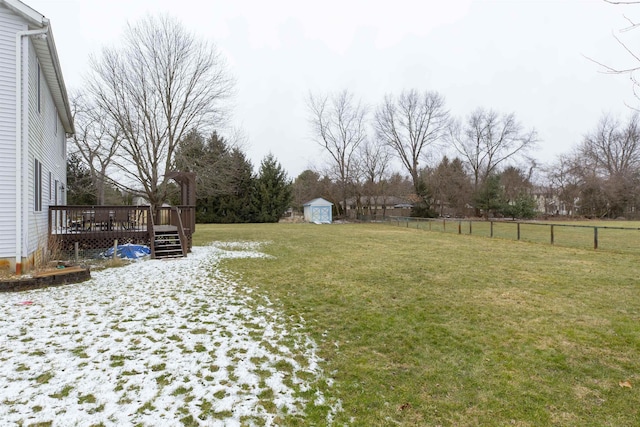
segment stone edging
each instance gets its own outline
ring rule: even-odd
[[[32,277],[22,279],[0,280],[0,292],[14,292],[30,290],[83,282],[87,280],[91,279],[90,269],[81,267],[73,267],[62,269],[35,275]]]

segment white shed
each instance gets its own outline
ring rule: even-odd
[[[304,217],[305,221],[309,222],[318,223],[332,223],[332,203],[322,198],[317,198],[308,202],[303,205],[304,209]]]

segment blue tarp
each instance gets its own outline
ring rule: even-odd
[[[150,255],[151,252],[149,247],[144,245],[130,244],[126,244],[122,245],[117,245],[117,256],[121,258],[134,259],[138,259]],[[104,252],[103,256],[109,258],[113,257],[113,253],[114,249],[111,248]]]

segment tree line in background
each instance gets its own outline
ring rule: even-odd
[[[200,132],[193,130],[181,141],[176,152],[175,166],[177,170],[196,172],[196,221],[206,223],[277,222],[290,205],[292,192],[291,183],[282,167],[271,153],[262,160],[257,176],[253,174],[252,165],[241,150],[227,142],[214,131],[207,139]]]
[[[229,143],[214,131],[207,139],[197,130],[192,130],[178,144],[173,165],[176,170],[196,172],[196,221],[202,223],[223,223],[276,222],[291,205],[292,197],[292,184],[285,171],[273,155],[269,154],[262,160],[257,175],[241,149]],[[98,191],[90,170],[80,159],[77,154],[70,154],[68,162],[68,204],[91,205],[109,204],[116,205],[132,203],[133,195],[121,192],[116,186],[107,183]],[[167,186],[167,201],[175,205],[179,204],[179,190],[176,185],[169,182]],[[102,198],[101,204],[98,199],[98,193]]]
[[[595,128],[569,154],[563,155],[550,165],[541,165],[530,155],[537,142],[536,129],[525,129],[513,113],[501,114],[491,109],[477,108],[462,120],[451,116],[440,93],[430,91],[406,90],[397,95],[389,95],[372,111],[347,90],[326,95],[310,94],[308,100],[310,127],[317,143],[329,154],[326,168],[313,185],[308,184],[312,174],[307,170],[294,181],[294,198],[298,206],[311,192],[299,188],[321,188],[323,196],[334,203],[338,215],[350,214],[357,216],[384,215],[386,210],[400,199],[413,204],[412,215],[429,217],[441,215],[529,218],[539,215],[576,215],[601,218],[636,217],[640,191],[640,131],[638,114],[633,112],[625,123],[605,114]],[[405,180],[390,168],[394,158],[399,160]]]
[[[303,203],[320,196],[333,202],[338,216],[385,215],[391,206],[411,207],[412,216],[476,215],[529,218],[539,213],[607,217],[636,217],[640,191],[639,183],[640,135],[638,114],[634,113],[625,121],[605,115],[573,150],[544,167],[530,155],[538,139],[535,129],[525,129],[513,113],[502,113],[479,107],[463,118],[452,117],[440,92],[409,90],[387,95],[375,108],[370,108],[348,90],[327,94],[310,94],[307,101],[311,134],[327,155],[327,163],[301,173],[292,184],[273,154],[264,158],[256,175],[236,139],[224,139],[218,132],[229,113],[226,101],[232,96],[234,85],[223,59],[214,46],[195,37],[173,18],[148,18],[128,27],[120,48],[104,48],[100,56],[93,58],[85,89],[72,95],[72,106],[76,128],[68,164],[68,204],[128,204],[139,198],[154,207],[178,200],[177,186],[167,178],[173,169],[197,173],[197,219],[201,222],[275,222],[290,205],[301,212]]]

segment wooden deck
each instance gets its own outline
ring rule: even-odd
[[[81,250],[99,250],[108,248],[113,246],[115,239],[120,244],[132,243],[137,244],[143,244],[151,247],[156,233],[182,230],[181,234],[185,240],[185,250],[190,251],[192,244],[192,235],[195,230],[195,210],[193,206],[164,207],[160,209],[153,216],[149,206],[51,206],[49,210],[49,233],[51,240],[51,246],[61,251],[67,252],[74,251],[76,246]]]

